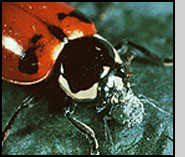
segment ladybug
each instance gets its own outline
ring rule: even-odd
[[[84,100],[94,99],[97,94],[96,90],[98,86],[98,80],[100,77],[100,73],[105,69],[110,69],[111,65],[115,63],[122,64],[122,62],[118,54],[112,46],[102,37],[96,34],[97,32],[94,24],[71,6],[65,3],[45,3],[41,2],[37,3],[31,2],[29,3],[25,2],[9,3],[3,3],[2,28],[2,79],[11,83],[22,85],[32,85],[40,82],[46,79],[52,73],[53,67],[57,59],[61,57],[61,74],[59,78],[59,85],[66,93],[66,94],[79,101]],[[24,18],[19,18],[23,15],[24,13]],[[24,30],[22,24],[26,28]]]
[[[83,14],[67,3],[47,2],[2,2],[2,79],[7,82],[19,85],[32,86],[45,82],[49,86],[44,89],[53,89],[52,86],[57,86],[58,91],[65,93],[66,101],[65,114],[70,121],[88,138],[91,146],[91,154],[101,154],[98,150],[99,146],[94,132],[89,126],[73,117],[74,107],[77,102],[88,102],[96,100],[98,96],[102,97],[100,105],[96,106],[98,113],[106,110],[107,116],[104,117],[104,121],[108,120],[110,116],[122,124],[127,123],[131,126],[142,121],[144,110],[143,103],[133,94],[129,80],[130,74],[128,65],[130,60],[126,63],[122,60],[117,51],[110,42],[98,34],[94,23],[85,17]],[[22,108],[29,106],[36,96],[31,96],[26,98],[13,115],[3,131],[2,143],[6,140],[17,115]],[[131,45],[143,50],[144,49],[131,43]],[[121,112],[123,116],[117,116],[117,112]],[[129,109],[133,114],[127,114]],[[105,130],[109,133],[108,126]],[[124,104],[122,106],[118,104]]]
[[[99,82],[110,72],[113,67],[121,67],[123,62],[114,47],[105,39],[98,34],[95,25],[81,13],[73,7],[65,3],[55,3],[51,2],[47,3],[43,2],[3,2],[2,9],[2,80],[15,84],[22,85],[34,85],[47,80],[54,73],[57,66],[57,80],[58,85],[65,93],[69,97],[77,102],[95,100],[98,94]],[[80,121],[78,124],[84,127],[88,130],[86,134],[90,131],[89,139],[91,137],[96,149],[98,148],[98,144],[94,134],[93,130]],[[4,129],[3,136],[3,143],[7,137],[7,133],[12,125],[11,119],[8,126]],[[77,121],[70,117],[66,110],[66,114],[73,123],[77,123]],[[15,113],[11,118],[15,120]],[[26,100],[27,106],[30,99]],[[98,150],[95,154],[99,154]]]

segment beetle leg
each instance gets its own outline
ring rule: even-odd
[[[110,141],[112,145],[113,147],[114,145],[111,133],[110,129],[108,125],[108,122],[107,121],[112,119],[112,117],[110,117],[106,115],[106,116],[103,117],[104,124],[104,128],[105,138],[110,140]]]
[[[10,131],[15,121],[15,120],[20,112],[23,108],[29,108],[33,106],[32,102],[35,97],[34,96],[30,96],[26,97],[20,105],[19,105],[14,113],[6,124],[6,125],[2,132],[2,147],[5,141],[8,137],[10,135]]]
[[[158,56],[153,53],[149,50],[142,46],[127,40],[125,41],[123,41],[117,44],[115,47],[118,53],[122,53],[125,57],[126,54],[126,56],[130,55],[130,53],[134,55],[135,56],[139,57],[139,54],[141,54],[147,57],[151,60],[151,62],[155,63],[156,64],[167,66],[172,66],[173,64],[173,60],[171,59],[165,59],[163,60]],[[129,50],[131,49],[136,49],[133,51]],[[144,59],[143,57],[142,59]]]
[[[130,57],[129,55],[126,63],[127,75],[127,77],[131,77],[131,72],[129,67],[130,63],[134,56],[132,54]]]
[[[74,114],[74,109],[72,112],[69,107],[65,110],[65,114],[66,116],[70,121],[80,132],[86,136],[86,139],[87,137],[91,146],[91,155],[98,155],[101,153],[98,150],[99,146],[98,142],[95,136],[95,133],[89,126],[82,122],[72,116],[73,112]]]

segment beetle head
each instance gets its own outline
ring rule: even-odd
[[[97,97],[98,93],[98,89],[100,81],[107,75],[115,64],[122,64],[122,61],[116,51],[109,42],[105,40],[105,39],[98,35],[84,37],[72,40],[71,40],[65,45],[63,50],[62,50],[61,54],[57,60],[59,67],[59,76],[58,81],[60,86],[66,94],[76,101],[89,101],[93,100]]]

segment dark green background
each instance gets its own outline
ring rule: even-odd
[[[162,58],[173,58],[173,3],[153,3],[147,2],[143,3],[105,2],[95,2],[91,3],[81,2],[70,3],[83,12],[88,17],[94,21],[100,34],[109,40],[114,45],[123,39],[127,39],[144,46]],[[27,154],[89,154],[90,150],[88,142],[71,124],[62,114],[56,114],[49,112],[47,102],[43,100],[37,106],[23,112],[18,117],[13,129],[11,135],[6,142],[3,148],[3,154],[18,154],[20,155]],[[113,147],[108,140],[105,140],[103,126],[103,122],[97,115],[92,102],[92,106],[82,105],[78,106],[76,113],[76,117],[90,126],[95,130],[100,146],[101,154],[138,154],[142,155],[147,154],[173,154],[173,118],[165,115],[149,105],[145,105],[145,112],[144,119],[142,123],[131,128],[117,124],[115,121],[110,121],[109,124],[115,145]],[[142,94],[155,100],[159,107],[172,114],[173,112],[173,67],[163,67],[152,64],[144,64],[136,62],[132,62],[131,68],[132,76],[131,82],[133,85],[133,90],[136,95]],[[13,112],[18,104],[22,101],[27,94],[21,87],[4,82],[2,82],[2,127],[6,122]]]

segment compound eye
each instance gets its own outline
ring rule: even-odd
[[[108,73],[110,69],[113,65],[115,63],[114,60],[114,55],[115,57],[112,47],[105,41],[94,37],[92,36],[88,36],[90,37],[85,37],[78,39],[73,40],[68,43],[64,48],[58,60],[62,66],[61,71],[61,75],[58,80],[61,88],[70,96],[74,99],[76,99],[80,101],[83,100],[91,100],[96,98],[97,94],[97,90],[100,79],[104,78]]]

